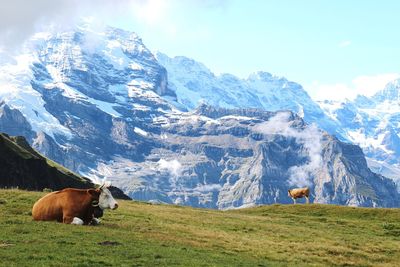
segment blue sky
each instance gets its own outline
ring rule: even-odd
[[[357,93],[371,94],[383,86],[388,81],[399,77],[400,69],[400,20],[399,16],[400,1],[336,0],[282,0],[278,1],[258,0],[247,1],[241,0],[211,1],[173,1],[151,0],[132,6],[134,16],[113,19],[109,23],[137,32],[151,49],[164,52],[171,56],[184,55],[202,62],[216,73],[228,72],[244,78],[254,71],[263,70],[279,76],[284,76],[291,80],[301,83],[314,98],[336,98],[353,97]]]
[[[150,49],[161,51],[171,56],[182,55],[190,57],[203,63],[216,73],[228,72],[244,78],[253,72],[261,70],[301,83],[314,99],[338,99],[351,98],[358,94],[372,95],[389,81],[400,77],[400,20],[399,16],[400,1],[396,0],[226,0],[42,0],[29,1],[23,0],[3,1],[0,10],[0,50],[20,43],[44,25],[74,25],[83,17],[92,17],[102,24],[108,24],[137,32]]]

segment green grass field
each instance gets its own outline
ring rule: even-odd
[[[400,266],[400,209],[376,209],[341,207],[330,205],[275,205],[232,211],[218,211],[166,205],[153,205],[130,201],[120,201],[120,208],[115,211],[106,211],[101,226],[87,226],[65,225],[54,222],[33,222],[30,213],[31,205],[45,193],[11,190],[0,190],[0,266]]]

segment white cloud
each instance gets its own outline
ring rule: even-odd
[[[51,25],[55,25],[59,28],[67,26],[75,25],[81,17],[90,16],[94,16],[100,19],[107,17],[117,17],[123,14],[127,14],[128,7],[134,3],[145,3],[148,1],[142,0],[118,0],[114,1],[104,0],[87,0],[83,1],[75,0],[37,0],[33,1],[19,0],[3,1],[0,10],[0,35],[1,45],[8,50],[16,47],[35,32],[39,30],[44,26]]]
[[[83,17],[92,16],[103,22],[117,21],[120,20],[135,21],[148,26],[150,30],[158,29],[163,31],[167,35],[171,37],[177,36],[179,30],[178,26],[183,27],[182,23],[178,23],[178,18],[184,21],[189,13],[185,13],[199,8],[204,9],[225,9],[231,0],[189,0],[185,1],[177,0],[89,0],[82,1],[78,0],[37,0],[33,1],[19,0],[2,1],[0,11],[0,48],[8,50],[15,48],[35,32],[42,30],[42,25],[56,25],[57,27],[74,25]]]
[[[385,87],[387,83],[396,79],[400,78],[400,73],[387,73],[385,74],[380,74],[371,76],[367,76],[365,75],[356,77],[352,82],[358,94],[362,94],[364,95],[371,96],[377,92],[377,91],[381,90]]]
[[[59,28],[73,26],[83,17],[92,17],[98,21],[105,23],[123,19],[129,22],[135,21],[150,28],[148,30],[161,29],[166,34],[172,37],[177,36],[178,24],[175,16],[182,13],[182,10],[193,10],[196,8],[214,8],[220,2],[219,6],[224,6],[226,1],[205,1],[205,2],[194,0],[189,1],[167,0],[87,0],[83,1],[77,0],[37,0],[33,1],[19,0],[12,0],[1,4],[0,13],[0,42],[3,48],[13,48],[17,46],[34,33],[41,30],[48,25],[53,25]],[[179,17],[184,18],[184,14]]]
[[[164,20],[168,13],[168,9],[170,6],[170,2],[172,1],[160,0],[146,0],[148,1],[143,1],[133,2],[131,7],[136,17],[143,21],[145,23],[151,25],[156,25],[160,23],[160,22]]]
[[[154,34],[160,35],[164,38],[175,40],[178,38],[185,41],[189,40],[193,41],[206,39],[210,38],[210,30],[201,20],[200,11],[206,9],[216,11],[224,11],[231,1],[231,0],[155,0],[148,0],[144,1],[133,2],[130,8],[133,12],[132,22],[146,26],[146,31],[150,31]],[[188,24],[187,21],[192,21],[198,17],[199,19],[196,25],[192,23]],[[191,19],[187,19],[190,15]]]
[[[172,176],[177,177],[181,175],[182,171],[182,165],[179,161],[175,159],[170,161],[164,159],[160,159],[158,162],[158,167],[160,170],[164,170],[170,173]]]
[[[356,77],[349,83],[323,84],[319,83],[318,81],[314,81],[309,87],[308,85],[309,93],[313,99],[318,100],[334,100],[338,101],[346,99],[354,99],[358,95],[372,96],[373,95],[384,88],[386,84],[396,79],[400,78],[400,73],[384,73],[386,74],[369,75],[364,75]]]
[[[300,131],[300,130],[291,127],[292,121],[290,120],[291,112],[279,112],[274,117],[270,118],[267,122],[257,125],[254,130],[264,134],[277,134],[292,138],[295,138],[297,143],[303,145],[304,149],[307,154],[309,160],[305,164],[297,166],[293,166],[288,169],[289,178],[288,182],[290,186],[302,187],[305,186],[311,186],[313,176],[317,170],[321,167],[322,162],[321,151],[322,147],[321,140],[321,133],[316,125],[313,124],[309,125]]]
[[[351,88],[346,84],[341,83],[333,84],[319,84],[318,82],[314,82],[311,86],[311,90],[309,92],[312,98],[316,100],[335,100],[337,101],[346,99],[353,99],[356,95],[353,89]]]
[[[342,48],[350,46],[352,43],[352,42],[348,40],[343,40],[345,41],[341,41],[338,45],[338,47]]]

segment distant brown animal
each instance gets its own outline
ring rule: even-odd
[[[301,198],[305,197],[308,205],[309,203],[309,199],[310,191],[308,187],[304,187],[306,188],[300,188],[292,189],[288,190],[288,196],[292,198],[294,202],[294,204],[296,204],[296,200],[297,198]]]
[[[95,224],[99,223],[98,217],[99,213],[98,209],[114,209],[118,208],[118,204],[112,196],[110,191],[103,185],[98,189],[80,189],[68,188],[47,194],[36,202],[33,207],[32,212],[33,219],[37,221],[56,221],[71,224],[78,224],[82,225]]]

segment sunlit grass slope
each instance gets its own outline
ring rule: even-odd
[[[52,222],[33,222],[30,215],[31,205],[45,193],[11,190],[0,190],[0,266],[352,266],[400,266],[400,209],[375,209],[342,207],[327,205],[274,205],[234,211],[221,211],[162,205],[152,205],[130,201],[120,201],[120,208],[115,211],[107,211],[103,219],[103,224],[95,227],[68,225]]]

